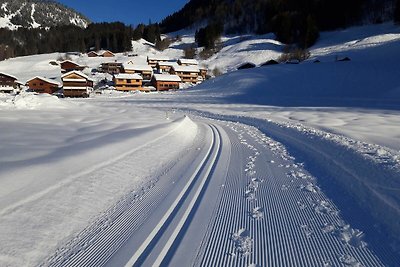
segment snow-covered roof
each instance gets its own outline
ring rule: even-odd
[[[163,74],[154,74],[154,79],[157,81],[166,81],[177,82],[181,82],[181,78],[177,75]]]
[[[63,61],[59,64],[67,63],[68,62],[76,65],[77,66],[82,67],[86,67],[84,65],[80,65],[79,63],[74,62],[70,60],[65,60]]]
[[[144,78],[138,74],[131,74],[125,73],[122,73],[115,75],[115,79],[128,79],[137,80],[141,80]]]
[[[16,80],[18,79],[14,76],[3,72],[0,72],[0,75],[7,76]]]
[[[153,56],[148,56],[147,59],[153,61],[166,61],[171,60],[168,57],[160,55],[151,55]]]
[[[197,60],[195,59],[189,59],[181,58],[183,59],[179,59],[178,62],[178,63],[183,64],[193,65],[197,65],[199,64]]]
[[[72,74],[75,74],[84,78],[88,80],[91,80],[88,76],[83,73],[79,71],[77,71],[73,70],[75,71],[71,71],[62,75],[61,78],[63,78]]]
[[[199,66],[194,66],[190,65],[191,66],[178,65],[174,66],[176,65],[172,66],[173,69],[178,72],[198,72],[200,71],[198,67]]]
[[[43,77],[39,76],[35,76],[35,77],[30,79],[27,81],[25,82],[28,83],[31,81],[35,79],[38,79],[43,81],[47,83],[53,84],[59,86],[60,86],[62,85],[58,82],[52,79],[50,79]]]
[[[146,71],[151,71],[153,70],[151,66],[149,65],[141,64],[143,65],[135,64],[130,64],[126,63],[122,65],[125,70],[129,70]]]
[[[101,50],[97,52],[98,55],[102,55],[107,52],[108,52],[114,55],[114,53],[108,50]]]
[[[158,62],[157,64],[160,66],[172,66],[170,67],[174,66],[178,66],[178,63],[176,62],[172,62],[168,61],[170,62]]]

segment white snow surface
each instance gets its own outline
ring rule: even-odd
[[[341,31],[322,33],[320,41],[311,49],[311,59],[298,65],[276,65],[247,70],[233,71],[244,62],[252,62],[258,65],[268,60],[279,57],[283,45],[273,40],[274,36],[229,36],[223,38],[224,46],[219,53],[199,63],[211,69],[218,68],[228,73],[185,91],[158,93],[117,94],[103,95],[83,100],[59,99],[53,96],[24,93],[18,96],[0,95],[0,266],[28,266],[37,265],[54,250],[81,231],[129,190],[140,187],[176,161],[178,157],[192,145],[199,126],[189,118],[173,113],[172,109],[180,109],[192,113],[233,120],[257,119],[301,132],[335,141],[359,153],[369,155],[379,164],[379,158],[396,166],[400,165],[400,27],[388,24],[351,28]],[[63,54],[56,53],[9,59],[0,63],[0,71],[12,74],[23,82],[35,76],[60,77],[60,67],[48,63]],[[178,59],[183,55],[182,48],[194,41],[193,35],[189,34],[163,52],[156,51],[151,44],[141,40],[133,43],[133,51],[139,56],[131,57],[118,53],[116,59],[120,62],[132,61],[136,64],[145,64],[147,56],[152,55]],[[251,253],[253,240],[240,229],[231,236],[236,250],[244,254]],[[72,60],[87,66],[86,74],[108,59],[72,56]],[[263,210],[256,206],[251,215],[259,219],[263,217]],[[307,184],[303,187],[308,193],[319,192],[315,186]],[[335,62],[336,56],[349,56],[350,62]],[[328,210],[327,205],[323,203],[315,208],[318,212]],[[347,232],[339,232],[338,236],[348,242]],[[98,74],[92,77],[99,80],[109,76]],[[312,231],[305,226],[301,230],[312,236]],[[319,64],[312,63],[315,58],[322,60]],[[343,262],[352,261],[344,256]],[[351,228],[353,235],[360,234]]]

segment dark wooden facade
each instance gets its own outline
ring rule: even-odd
[[[11,75],[4,73],[0,72],[0,92],[9,93],[10,93],[14,90],[12,89],[16,89],[20,86],[19,85],[17,82],[17,78]]]
[[[74,62],[67,60],[60,63],[61,71],[63,73],[65,73],[76,70],[77,71],[81,71],[85,69],[85,66],[83,66]]]
[[[156,89],[158,91],[165,91],[173,89],[179,89],[179,85],[181,81],[181,80],[178,75],[159,74],[155,74],[152,79],[152,84]]]
[[[109,62],[105,63],[102,63],[101,66],[101,71],[106,73],[113,74],[117,74],[122,72],[123,66],[122,68],[122,63],[114,62]]]

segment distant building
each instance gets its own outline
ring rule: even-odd
[[[170,72],[170,74],[177,75],[181,78],[182,82],[187,83],[197,83],[198,81],[198,77],[200,73],[200,71],[198,67],[196,66],[184,66],[179,65],[175,66],[172,66]]]
[[[99,54],[98,53],[94,51],[91,51],[87,53],[87,56],[90,57],[99,57]]]
[[[20,84],[15,76],[0,72],[0,92],[7,93],[13,93],[16,89],[20,89]]]
[[[129,64],[123,64],[123,71],[124,73],[135,74],[140,74],[144,80],[150,81],[153,74],[153,70],[151,66],[147,65]]]
[[[158,62],[156,65],[156,66],[158,73],[169,73],[172,67],[174,66],[178,66],[179,65],[175,62],[168,62],[162,61],[164,62]]]
[[[106,62],[101,64],[101,71],[107,73],[112,74],[116,74],[121,73],[123,68],[122,63],[114,62]]]
[[[81,71],[85,69],[87,67],[69,60],[66,60],[60,63],[61,71],[63,73],[64,73],[76,70],[77,71]]]
[[[180,77],[178,75],[162,74],[154,74],[152,79],[152,83],[154,87],[155,87],[157,91],[163,91],[173,89],[179,89],[179,83],[181,83],[182,82]]]
[[[197,60],[195,59],[180,59],[176,62],[180,65],[189,66],[197,66],[199,64]]]
[[[202,78],[202,80],[206,80],[207,79],[207,75],[208,71],[207,68],[200,68],[199,71],[200,71],[200,75]]]
[[[62,85],[58,82],[54,80],[38,76],[36,76],[26,82],[26,87],[27,85],[28,89],[37,93],[43,93],[52,94],[60,90]]]
[[[92,79],[91,79],[86,75],[81,72],[77,71],[71,71],[61,76],[62,81],[63,85],[63,92],[65,97],[88,97],[91,90],[93,90],[93,85],[94,83]]]
[[[141,90],[143,89],[142,85],[143,77],[138,74],[121,73],[116,75],[115,75],[113,80],[116,90],[121,91],[126,91]]]
[[[157,63],[161,62],[165,62],[169,61],[169,58],[162,56],[148,56],[147,58],[147,62],[152,68],[156,68]]]
[[[89,57],[114,57],[115,55],[115,54],[108,50],[101,50],[97,52],[93,51],[88,52],[87,55]]]

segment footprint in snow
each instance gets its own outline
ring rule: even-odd
[[[344,264],[345,266],[354,267],[362,267],[364,266],[353,257],[353,256],[345,254],[346,255],[343,255],[339,258],[340,262]]]
[[[250,213],[250,216],[254,219],[259,220],[263,218],[263,208],[259,207],[255,207],[255,209],[254,207]]]
[[[246,256],[250,254],[252,252],[253,244],[253,239],[249,236],[249,232],[244,228],[240,228],[237,232],[232,234],[231,239],[235,244],[235,248],[238,254],[242,256]]]

